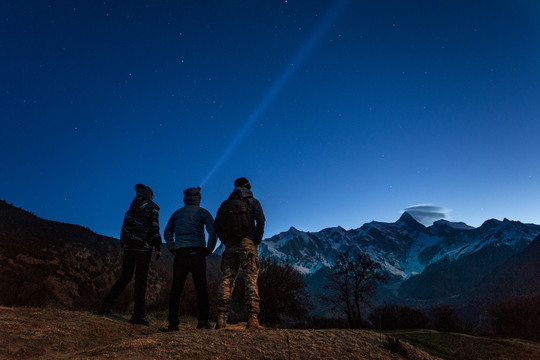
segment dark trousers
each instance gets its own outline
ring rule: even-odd
[[[174,326],[179,324],[179,305],[181,296],[187,275],[191,272],[196,292],[198,315],[198,322],[204,322],[208,321],[209,315],[209,305],[206,272],[206,257],[204,254],[184,255],[177,254],[174,259],[173,278],[169,301],[169,324]]]
[[[145,317],[145,301],[147,281],[149,266],[151,259],[152,252],[148,251],[143,251],[125,250],[123,255],[122,270],[120,278],[118,279],[105,297],[105,303],[112,305],[114,302],[121,294],[133,277],[134,272],[135,273],[134,296],[134,308],[133,317]]]

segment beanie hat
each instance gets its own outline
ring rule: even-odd
[[[151,188],[143,184],[136,184],[135,186],[135,190],[137,195],[140,195],[147,199],[152,199],[153,197],[153,192]]]
[[[186,197],[189,196],[193,196],[200,195],[200,193],[201,187],[192,187],[185,190],[184,189],[184,194]]]
[[[247,178],[243,177],[239,177],[241,178],[237,178],[234,182],[234,186],[237,187],[243,187],[249,189],[251,189],[251,186]]]
[[[184,191],[184,203],[187,205],[199,205],[200,203],[201,198],[200,187],[192,187],[185,190]]]

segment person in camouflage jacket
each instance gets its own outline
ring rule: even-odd
[[[252,195],[250,182],[242,176],[234,181],[235,188],[227,200],[222,203],[215,218],[215,230],[222,243],[226,248],[222,255],[221,269],[223,278],[218,293],[218,315],[215,329],[220,329],[226,326],[227,313],[236,278],[241,267],[245,280],[245,303],[249,314],[246,329],[258,329],[259,301],[260,301],[257,282],[259,270],[258,246],[263,238],[265,219],[261,205]]]
[[[161,256],[160,249],[162,243],[159,228],[159,208],[153,201],[153,193],[150,187],[142,184],[135,185],[136,196],[131,203],[129,210],[125,214],[120,239],[121,245],[124,249],[121,275],[105,297],[103,304],[99,312],[105,315],[111,314],[111,308],[114,302],[118,298],[135,274],[134,297],[134,311],[130,323],[148,325],[145,315],[145,299],[148,273],[152,252],[156,252],[156,261]]]

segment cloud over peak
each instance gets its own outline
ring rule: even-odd
[[[441,207],[429,204],[422,204],[418,205],[410,206],[402,210],[402,212],[406,212],[410,214],[413,218],[423,225],[428,226],[432,225],[435,221],[443,219],[448,221],[451,209]]]

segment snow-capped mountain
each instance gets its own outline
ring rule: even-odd
[[[435,222],[432,226],[426,227],[418,222],[409,214],[405,212],[396,223],[370,222],[357,229],[347,230],[340,227],[328,228],[318,232],[303,232],[292,227],[286,232],[281,233],[263,241],[259,248],[261,256],[274,258],[291,264],[304,274],[311,275],[322,269],[332,266],[336,255],[343,250],[351,253],[364,252],[380,263],[387,272],[393,275],[393,283],[401,285],[398,297],[405,298],[438,300],[458,296],[476,286],[481,279],[501,263],[526,248],[540,233],[540,226],[506,219],[502,221],[491,219],[476,229],[463,223],[454,223],[443,220]]]
[[[480,228],[474,228],[462,223],[454,223],[443,220],[437,221],[431,227],[426,227],[416,221],[412,216],[405,212],[396,223],[370,222],[357,229],[347,230],[340,227],[323,229],[319,232],[303,232],[292,227],[287,231],[264,240],[259,249],[261,256],[289,262],[304,274],[315,273],[319,268],[331,266],[336,255],[341,251],[364,252],[382,264],[387,271],[404,279],[421,272],[429,265],[437,262],[442,259],[455,260],[477,252],[486,247],[507,246],[518,252],[526,247],[540,232],[540,225],[522,223],[505,219],[501,221],[493,219],[486,221]]]

